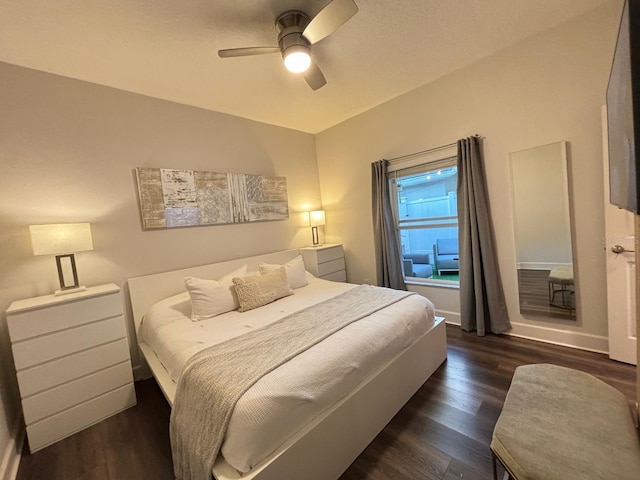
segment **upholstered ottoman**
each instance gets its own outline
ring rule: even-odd
[[[627,398],[614,388],[588,374],[567,368],[546,364],[520,366],[516,370],[501,413],[495,427],[491,444],[496,479],[496,458],[503,464],[510,476],[518,480],[640,480],[640,443]]]
[[[574,293],[573,288],[574,283],[573,266],[558,266],[551,270],[548,277],[549,293],[549,304],[556,307],[570,310],[574,310],[574,301],[573,297]],[[556,296],[560,296],[560,301],[557,300]]]

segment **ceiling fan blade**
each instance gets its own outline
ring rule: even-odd
[[[280,47],[247,47],[245,48],[224,49],[218,51],[219,57],[224,58],[247,56],[266,54],[273,53],[280,53]]]
[[[333,0],[312,19],[303,32],[303,36],[312,44],[317,42],[329,35],[335,31],[352,17],[358,11],[358,7],[353,0]]]
[[[320,88],[326,84],[326,80],[324,76],[318,66],[313,62],[312,62],[308,70],[304,72],[304,77],[309,86],[314,90],[316,90]]]

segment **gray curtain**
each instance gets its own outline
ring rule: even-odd
[[[388,160],[381,160],[372,164],[372,205],[374,236],[376,268],[377,272],[377,285],[402,290],[407,290],[404,280],[400,248],[393,215],[389,183]]]
[[[483,336],[488,332],[499,334],[511,328],[506,305],[497,259],[493,228],[489,205],[480,138],[475,136],[457,141],[459,244],[460,277],[461,329],[468,331],[477,331],[478,336]]]

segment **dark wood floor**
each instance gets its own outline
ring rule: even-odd
[[[515,368],[522,364],[547,362],[579,369],[593,374],[622,391],[632,402],[635,397],[635,367],[611,361],[603,355],[515,338],[499,336],[478,337],[474,334],[462,332],[457,327],[447,326],[448,344],[448,359],[378,436],[342,476],[341,480],[491,479],[490,438]],[[136,383],[138,399],[137,406],[32,455],[24,454],[18,473],[18,480],[100,480],[173,479],[168,433],[169,407],[153,379]]]
[[[520,306],[520,311],[524,316],[548,318],[576,321],[575,304],[575,298],[573,294],[568,292],[565,293],[557,292],[554,297],[554,302],[561,305],[564,298],[565,303],[563,306],[572,306],[574,309],[562,308],[550,304],[549,299],[549,283],[548,281],[550,270],[540,270],[518,269],[518,283]],[[560,288],[557,284],[554,288]]]

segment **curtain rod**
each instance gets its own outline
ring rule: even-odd
[[[451,147],[457,145],[457,141],[452,143],[448,144],[421,151],[389,159],[387,161],[394,161],[401,160],[417,156],[423,155],[427,153]],[[480,134],[476,134],[471,137],[476,137],[484,140],[485,137],[478,135]]]

